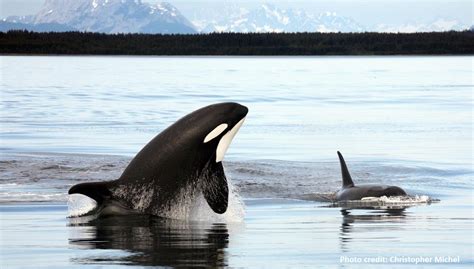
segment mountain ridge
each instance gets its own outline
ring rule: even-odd
[[[270,4],[263,4],[257,8],[250,10],[243,9],[226,18],[216,20],[212,20],[208,23],[200,21],[198,24],[206,26],[198,30],[205,33],[216,32],[241,32],[245,33],[254,32],[258,33],[267,32],[362,32],[364,28],[351,18],[340,16],[333,12],[327,12],[316,15],[311,14],[303,10],[295,9],[283,9]]]
[[[172,5],[166,2],[154,4],[144,3],[140,0],[46,0],[39,12],[34,15],[19,17],[15,16],[4,19],[3,24],[7,22],[14,23],[27,24],[31,26],[52,24],[57,25],[62,25],[66,28],[79,31],[109,33],[163,33],[167,34],[180,33],[196,33],[194,25],[190,22]]]
[[[265,3],[249,10],[235,5],[227,6],[221,10],[198,9],[191,14],[191,21],[186,17],[174,6],[165,2],[152,4],[146,3],[141,0],[46,0],[40,11],[33,15],[27,16],[10,16],[0,21],[0,31],[16,30],[21,29],[43,32],[80,31],[88,32],[113,33],[188,34],[222,32],[249,33],[273,33],[318,32],[322,33],[331,32],[372,32],[391,33],[438,32],[454,30],[460,31],[470,29],[469,25],[463,25],[456,20],[451,19],[439,18],[428,23],[414,22],[402,24],[381,24],[369,26],[362,25],[353,19],[330,11],[314,14],[300,8],[281,8],[269,3]]]
[[[453,30],[458,31],[469,29],[469,25],[465,25],[454,19],[448,19],[440,17],[427,22],[420,22],[416,20],[402,24],[381,23],[372,25],[363,25],[352,18],[330,11],[315,13],[299,8],[280,8],[272,4],[265,3],[255,8],[249,9],[240,7],[236,5],[231,5],[223,9],[218,12],[206,10],[199,10],[187,15],[200,33],[223,32],[321,32],[357,32],[405,33],[426,32],[440,32]],[[210,18],[204,14],[209,15],[210,13]]]

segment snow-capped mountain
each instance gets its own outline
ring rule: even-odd
[[[435,32],[455,30],[465,30],[470,27],[452,19],[441,18],[428,22],[397,24],[382,24],[363,26],[353,19],[348,17],[342,16],[333,12],[327,12],[316,14],[300,9],[283,9],[270,4],[263,4],[256,8],[252,9],[247,9],[234,5],[223,9],[215,10],[197,10],[188,16],[199,31],[204,33],[215,32],[408,32]]]
[[[404,33],[427,32],[436,32],[449,31],[453,30],[460,31],[467,30],[468,26],[462,24],[456,20],[450,20],[442,18],[440,18],[428,23],[409,23],[401,25],[391,25],[381,24],[376,26],[374,30],[378,32],[398,33],[396,32]]]
[[[359,32],[365,29],[352,19],[340,16],[332,12],[328,12],[314,15],[298,9],[283,9],[267,4],[262,4],[259,8],[251,10],[239,9],[232,12],[226,12],[233,15],[209,20],[195,19],[193,22],[201,32],[294,32]]]
[[[195,33],[194,25],[187,20],[175,7],[168,3],[164,3],[154,4],[144,3],[140,0],[47,0],[37,15],[22,17],[9,17],[3,22],[20,23],[31,25],[45,25],[49,24],[62,25],[66,27],[81,31],[111,33]]]
[[[379,24],[367,26],[362,26],[351,18],[339,15],[334,12],[312,13],[302,9],[283,9],[270,4],[259,5],[254,8],[245,8],[237,3],[221,6],[214,9],[204,6],[194,9],[188,15],[192,23],[173,6],[167,3],[152,4],[138,0],[47,0],[42,8],[37,14],[29,16],[11,16],[0,22],[0,31],[7,31],[11,29],[25,29],[35,31],[82,31],[112,33],[170,33],[251,32],[402,32],[406,33],[459,30],[466,30],[470,27],[452,19],[438,18],[434,21],[399,24]]]

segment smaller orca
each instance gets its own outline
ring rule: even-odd
[[[407,195],[405,191],[399,187],[395,186],[380,185],[368,184],[355,186],[349,172],[343,157],[341,153],[338,150],[338,154],[340,162],[343,182],[343,188],[336,193],[336,201],[355,200],[360,200],[365,197],[398,196]]]

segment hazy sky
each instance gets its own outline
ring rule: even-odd
[[[336,12],[340,15],[350,17],[363,24],[369,25],[383,23],[391,24],[429,22],[441,18],[456,20],[464,24],[469,25],[473,24],[473,0],[298,0],[294,1],[284,0],[255,1],[244,0],[165,0],[180,9],[185,16],[190,16],[195,12],[205,12],[206,9],[215,10],[230,5],[240,5],[247,8],[255,7],[264,2],[271,3],[279,7],[286,8],[301,8],[314,13],[318,13],[327,11]],[[43,4],[44,0],[0,0],[1,6],[0,13],[0,17],[4,17],[12,15],[27,15],[34,14]],[[163,2],[156,0],[143,0],[143,2]]]

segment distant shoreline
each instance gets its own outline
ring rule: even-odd
[[[260,57],[265,58],[286,58],[284,57],[293,58],[320,58],[348,58],[346,57],[355,58],[393,57],[441,57],[461,57],[474,56],[474,53],[470,54],[391,54],[381,55],[375,54],[371,55],[367,54],[353,55],[286,55],[148,55],[116,54],[53,54],[21,53],[4,53],[0,52],[0,56],[7,57],[23,56],[26,57],[105,57],[103,58],[111,57],[128,57],[137,58],[141,57],[146,58],[154,57],[159,58],[256,58]]]
[[[222,33],[175,35],[149,34],[110,34],[75,32],[53,33],[42,33],[23,31],[0,32],[0,55],[70,56],[87,56],[91,55],[102,56],[251,56],[392,56],[474,55],[474,31],[460,31],[421,33]]]

